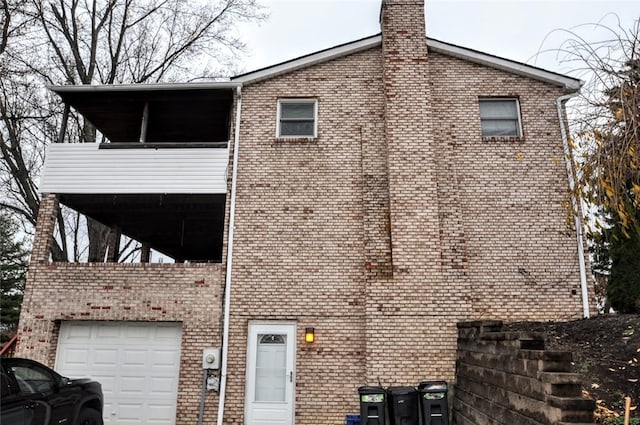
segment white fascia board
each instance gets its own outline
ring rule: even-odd
[[[532,66],[502,58],[470,49],[461,47],[446,43],[433,39],[427,39],[427,44],[430,50],[435,52],[454,57],[519,75],[538,80],[562,87],[568,92],[578,92],[584,83],[580,80]]]
[[[465,60],[482,65],[538,80],[562,87],[568,92],[577,92],[585,82],[580,80],[532,66],[462,47],[427,38],[427,44],[429,49],[435,52]],[[380,46],[382,42],[381,34],[338,46],[272,66],[237,76],[232,78],[231,81],[246,84],[257,82],[313,65],[375,47]]]
[[[238,82],[244,84],[254,83],[316,64],[324,62],[340,57],[366,50],[381,45],[382,39],[381,34],[331,48],[266,68],[240,75],[232,78],[232,82]]]
[[[114,84],[92,85],[51,85],[47,87],[58,94],[67,93],[98,92],[140,91],[196,90],[227,89],[234,89],[242,84],[239,82],[226,82],[181,83],[133,84]]]

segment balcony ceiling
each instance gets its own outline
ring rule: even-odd
[[[192,143],[225,142],[229,141],[229,122],[234,93],[230,87],[214,88],[164,89],[160,86],[150,90],[140,86],[100,86],[77,86],[70,89],[64,86],[51,88],[62,97],[62,99],[95,125],[98,130],[108,138],[111,143],[131,143],[139,141],[144,107],[148,103],[147,143]]]
[[[112,194],[84,195],[60,194],[60,201],[67,206],[88,216],[110,227],[119,227],[122,233],[138,241],[147,243],[154,249],[178,261],[188,260],[198,262],[220,262],[222,257],[222,246],[225,209],[225,194],[196,195],[192,194],[136,194],[132,195]]]

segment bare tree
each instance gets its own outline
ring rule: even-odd
[[[58,139],[59,121],[65,112],[59,100],[44,90],[47,84],[101,84],[188,81],[223,77],[233,72],[232,63],[244,46],[233,32],[236,22],[263,19],[261,10],[254,0],[91,0],[0,0],[2,18],[0,25],[0,126],[0,178],[2,194],[0,205],[11,210],[26,222],[27,228],[35,224],[39,203],[37,182],[46,145]],[[99,261],[103,259],[109,230],[91,220],[87,220],[90,260]],[[94,142],[96,131],[91,123],[70,113],[66,139],[73,142]],[[60,213],[57,222],[59,238],[55,241],[52,256],[57,260],[65,260],[71,255],[66,245],[64,213]]]
[[[573,130],[572,145],[575,155],[577,182],[574,195],[586,205],[587,219],[592,234],[599,234],[603,228],[613,224],[620,225],[621,234],[629,238],[632,232],[640,236],[640,147],[640,20],[636,20],[632,28],[610,27],[598,24],[594,25],[610,34],[610,38],[597,42],[588,42],[576,32],[569,32],[573,36],[563,44],[560,50],[564,56],[564,61],[574,66],[574,71],[588,80],[570,111]]]

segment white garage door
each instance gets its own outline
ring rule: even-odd
[[[175,424],[181,340],[181,325],[177,323],[121,322],[80,322],[70,321],[61,324],[55,369],[64,376],[73,377],[89,377],[101,383],[104,395],[104,425],[162,424]]]

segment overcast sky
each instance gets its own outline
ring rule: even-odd
[[[557,49],[570,35],[560,30],[574,30],[584,37],[597,40],[608,36],[602,31],[590,26],[575,27],[580,25],[599,22],[616,28],[619,17],[622,27],[628,29],[640,16],[640,0],[585,0],[579,1],[557,0],[520,0],[498,1],[476,0],[426,0],[427,35],[432,38],[518,61],[539,66],[552,71],[567,73],[571,66],[558,62],[556,53],[550,52],[534,57],[540,49]],[[380,32],[379,20],[380,0],[260,0],[271,16],[261,24],[246,24],[241,27],[241,34],[249,49],[247,58],[241,62],[242,71],[249,71],[275,64],[320,50],[375,34]]]

